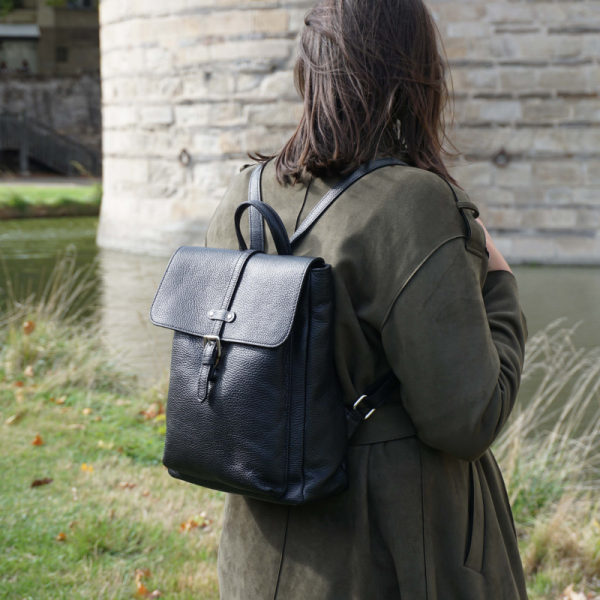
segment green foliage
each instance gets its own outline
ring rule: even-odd
[[[0,18],[6,17],[12,11],[19,6],[20,2],[17,0],[0,0]]]

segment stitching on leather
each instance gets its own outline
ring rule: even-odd
[[[152,314],[155,304],[159,294],[159,292],[162,287],[170,267],[177,254],[187,246],[183,246],[178,248],[173,255],[169,261],[162,278],[160,283],[156,294],[153,300],[149,313],[149,317],[152,323],[160,326],[161,324],[155,321]]]
[[[292,343],[291,339],[287,346],[284,350],[285,354],[284,360],[285,366],[285,379],[284,383],[285,395],[285,402],[287,409],[286,437],[285,450],[283,460],[283,470],[285,474],[285,482],[282,493],[277,497],[280,498],[287,492],[289,485],[289,463],[290,427],[290,422],[292,410],[291,393],[292,388],[290,374],[290,356]]]
[[[406,286],[426,261],[441,247],[452,240],[456,239],[465,238],[464,234],[454,236],[445,240],[432,249],[417,266],[407,278],[391,302],[384,316],[380,329],[380,333],[385,325],[391,311],[398,298]]]
[[[295,302],[294,310],[291,316],[290,323],[287,330],[279,340],[273,344],[259,343],[240,338],[229,338],[224,336],[220,339],[226,342],[237,343],[241,343],[259,347],[272,348],[280,346],[287,338],[292,328],[296,313],[299,295],[313,261],[306,264],[303,276],[292,295],[295,297],[294,304]],[[163,322],[153,321],[154,324],[160,326],[192,335],[198,337],[203,337],[204,334],[180,327],[176,328]]]

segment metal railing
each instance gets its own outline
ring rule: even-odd
[[[60,135],[40,123],[21,114],[15,114],[7,112],[0,112],[0,150],[10,150],[19,152],[20,162],[20,171],[24,173],[29,171],[29,159],[31,158],[56,171],[70,176],[80,173],[81,168],[93,176],[99,176],[101,172],[101,161],[98,153],[64,136]]]

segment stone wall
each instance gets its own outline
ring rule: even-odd
[[[209,218],[232,177],[247,160],[247,150],[273,151],[280,147],[294,129],[302,109],[291,79],[297,36],[311,2],[242,0],[102,0],[100,14],[104,115],[104,164],[105,192],[99,236],[101,246],[164,254],[183,244],[201,244]],[[600,102],[599,98],[600,0],[543,2],[471,0],[429,0],[443,36],[453,74],[458,126],[451,137],[465,156],[453,172],[482,209],[483,217],[511,261],[600,263]]]
[[[482,206],[482,217],[496,235],[500,247],[512,261],[600,263],[600,44],[600,5],[599,1],[514,2],[478,1],[472,2],[430,1],[442,33],[453,76],[456,99],[456,117],[459,124],[455,138],[458,146],[470,159],[454,173],[474,201]]]
[[[0,109],[18,113],[25,113],[28,117],[36,120],[60,133],[99,152],[101,148],[101,136],[102,130],[100,80],[99,75],[87,75],[67,77],[21,76],[13,74],[7,76],[0,76]]]
[[[274,150],[283,143],[299,118],[300,107],[292,79],[293,55],[296,34],[311,3],[261,2],[246,0],[172,0],[168,4],[162,0],[103,0],[100,11],[103,90],[105,196],[98,241],[105,246],[157,253],[168,252],[182,243],[201,243],[212,212],[241,165],[248,162],[246,152],[253,149]],[[192,158],[186,166],[179,158],[183,150]]]

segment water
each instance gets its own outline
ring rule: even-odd
[[[107,342],[116,349],[123,352],[125,363],[145,380],[154,379],[167,372],[172,334],[168,331],[152,326],[147,318],[149,307],[168,261],[168,257],[159,258],[98,249],[95,244],[97,218],[73,218],[0,221],[0,249],[15,285],[22,293],[39,289],[40,285],[54,266],[57,253],[69,249],[76,249],[78,265],[86,265],[98,260],[92,273],[97,291],[100,296],[100,316]],[[588,267],[549,267],[517,266],[514,270],[519,286],[522,307],[528,321],[530,333],[534,333],[559,317],[568,317],[570,325],[582,319],[585,324],[577,330],[576,343],[587,348],[600,346],[600,268]],[[0,271],[0,289],[6,290],[5,274]]]

